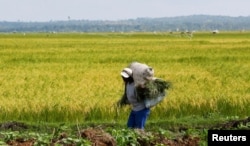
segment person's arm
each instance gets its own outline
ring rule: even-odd
[[[126,84],[125,86],[124,93],[120,100],[118,102],[118,106],[123,106],[129,104],[129,102],[127,98],[126,91]]]

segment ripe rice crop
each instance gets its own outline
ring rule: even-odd
[[[120,98],[123,92],[123,83],[119,72],[126,66],[133,61],[137,61],[148,64],[154,68],[155,72],[155,76],[171,81],[173,85],[164,101],[152,109],[152,113],[149,120],[161,120],[195,115],[204,116],[215,113],[224,116],[237,116],[244,117],[250,115],[250,61],[249,57],[250,53],[250,33],[246,33],[227,32],[214,35],[205,32],[203,33],[195,33],[193,38],[178,37],[170,35],[167,33],[153,34],[149,33],[98,33],[94,34],[90,33],[66,33],[48,34],[44,33],[10,34],[0,34],[0,121],[13,120],[55,122],[96,121],[109,121],[113,122],[122,121],[127,118],[128,108],[124,108],[120,109],[116,108],[116,103]]]

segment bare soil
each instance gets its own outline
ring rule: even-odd
[[[152,133],[155,138],[151,141],[147,141],[139,138],[137,139],[138,143],[142,146],[154,146],[158,144],[159,145],[160,144],[170,146],[198,146],[200,142],[201,139],[198,137],[188,136],[186,135],[177,137],[173,139],[170,139],[158,134],[159,133]],[[116,140],[108,133],[106,132],[101,128],[88,128],[80,131],[80,137],[87,139],[92,142],[92,146],[117,146]],[[236,128],[241,125],[248,125],[246,124],[250,122],[250,116],[249,118],[241,120],[237,120],[229,121],[225,123],[218,124],[213,127],[210,127],[210,129],[232,129]],[[27,139],[19,138],[14,140],[8,141],[6,143],[11,146],[33,146],[36,140],[32,139]],[[22,123],[14,122],[9,122],[0,125],[1,130],[2,129],[10,129],[12,130],[25,129],[29,127]],[[64,146],[76,146],[76,144],[65,144],[60,141],[61,139],[66,138],[68,137],[67,133],[61,133],[59,137],[55,139],[52,140],[50,145],[53,146],[56,144],[60,144]],[[145,134],[145,132],[141,132],[140,134]]]
[[[169,146],[198,146],[199,144],[200,138],[196,137],[185,136],[174,139],[168,139],[164,137],[157,135],[154,136],[157,137],[155,140],[149,142],[144,140],[138,139],[139,144],[142,146],[153,146],[161,144]],[[81,137],[90,140],[92,144],[92,146],[117,146],[115,139],[108,133],[98,128],[97,129],[93,128],[89,128],[81,131]],[[7,144],[11,146],[33,146],[35,142],[35,140],[34,139],[30,139],[26,140],[21,138],[10,141],[8,141]],[[64,144],[60,142],[60,139],[65,138],[66,138],[66,134],[62,134],[62,137],[53,140],[53,141],[50,145],[52,146],[59,143],[64,146],[77,146],[74,144]]]

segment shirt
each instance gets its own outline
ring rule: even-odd
[[[127,83],[126,86],[126,94],[129,102],[132,106],[132,110],[134,111],[138,111],[143,109],[146,108],[144,103],[143,101],[139,102],[136,97],[136,93],[135,86],[134,82],[132,83]]]

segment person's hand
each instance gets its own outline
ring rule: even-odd
[[[145,84],[140,84],[139,83],[138,88],[145,88]]]

